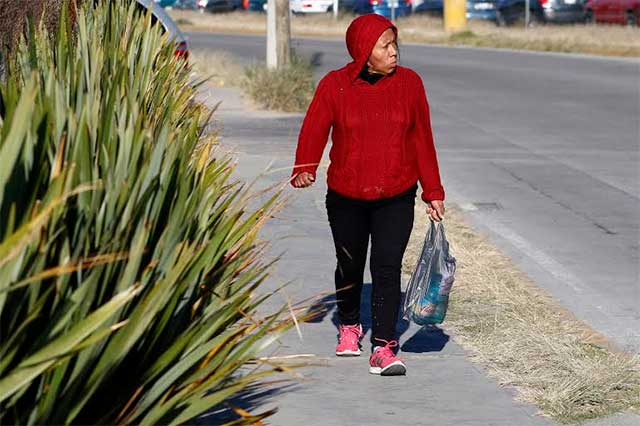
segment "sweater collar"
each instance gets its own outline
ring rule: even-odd
[[[360,79],[366,82],[371,85],[375,84],[383,78],[386,76],[384,74],[374,73],[369,72],[368,67],[366,64],[362,69],[358,76],[359,78]]]
[[[398,67],[393,73],[380,77],[378,81],[374,84],[369,83],[364,79],[360,78],[360,73],[357,74],[355,79],[350,80],[351,85],[355,86],[359,86],[365,88],[365,89],[378,90],[382,87],[387,85],[389,82],[393,81],[399,70],[398,71]],[[352,64],[348,64],[347,71],[349,71],[349,67]],[[363,69],[359,70],[363,72]]]

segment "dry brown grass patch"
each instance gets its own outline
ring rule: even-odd
[[[287,112],[304,112],[311,101],[315,88],[311,66],[307,61],[294,53],[290,66],[281,70],[269,70],[264,63],[257,63],[243,68],[238,59],[230,52],[218,50],[194,50],[190,56],[190,60],[199,78],[208,80],[212,85],[217,87],[230,86],[239,87],[259,108]]]
[[[514,266],[512,261],[464,223],[460,211],[451,207],[447,212],[446,229],[452,252],[458,262],[457,276],[444,326],[470,354],[472,359],[485,367],[491,376],[497,379],[501,384],[515,387],[521,400],[536,404],[544,414],[564,423],[569,423],[602,416],[623,410],[640,408],[640,357],[618,351],[602,336],[561,306]],[[427,219],[421,207],[416,213],[418,218],[405,258],[405,271],[410,273],[420,252],[427,225]]]
[[[244,69],[237,59],[232,53],[222,50],[192,50],[190,53],[190,62],[195,70],[201,78],[206,78],[213,85],[217,87],[232,86],[239,86],[241,83]]]
[[[240,87],[257,105],[264,109],[288,112],[305,112],[313,96],[315,88],[311,66],[306,60],[294,54],[290,65],[284,69],[276,70],[268,69],[263,63],[246,68],[245,75]]]

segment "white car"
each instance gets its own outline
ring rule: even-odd
[[[293,13],[324,13],[331,12],[333,9],[334,0],[290,0],[290,8]]]

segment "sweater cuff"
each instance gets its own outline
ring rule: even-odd
[[[422,195],[422,201],[427,202],[435,200],[440,200],[444,201],[445,197],[445,194],[443,189],[442,188],[438,188],[438,189],[427,190],[423,190]]]

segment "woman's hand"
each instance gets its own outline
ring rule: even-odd
[[[315,182],[315,178],[314,177],[311,173],[307,172],[303,172],[295,176],[293,182],[293,186],[296,188],[305,188],[310,186]]]
[[[427,213],[432,221],[441,222],[444,218],[445,209],[443,200],[433,200],[428,202],[427,203]]]

